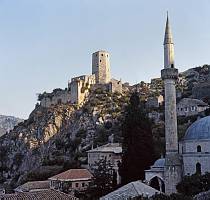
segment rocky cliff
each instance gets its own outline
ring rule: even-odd
[[[120,140],[120,126],[123,114],[123,110],[128,100],[127,96],[115,93],[113,94],[104,92],[99,89],[95,91],[92,91],[86,103],[80,108],[67,104],[60,104],[46,108],[37,105],[34,111],[30,114],[29,119],[22,122],[17,126],[8,134],[6,134],[0,138],[0,182],[9,184],[10,186],[14,187],[28,180],[46,179],[48,175],[59,172],[68,168],[77,166],[87,163],[87,158],[86,151],[90,149],[92,145],[100,145],[106,143],[109,138],[114,138],[115,142]]]

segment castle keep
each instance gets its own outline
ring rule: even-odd
[[[111,80],[110,66],[109,53],[105,51],[98,51],[92,54],[92,74],[95,74],[96,82],[98,84],[106,84],[110,82]]]

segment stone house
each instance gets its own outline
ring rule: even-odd
[[[207,103],[206,103],[200,100],[196,99],[186,98],[184,98],[180,100],[177,104],[177,115],[180,116],[191,116],[198,115],[198,114],[203,112],[210,107],[209,106]]]
[[[120,177],[118,171],[119,168],[118,165],[122,160],[122,145],[118,143],[108,143],[108,144],[101,146],[91,150],[87,151],[88,155],[88,166],[91,171],[92,171],[97,167],[96,163],[103,159],[105,159],[110,162],[113,168],[117,174],[117,182],[120,183]]]
[[[93,177],[89,170],[85,169],[71,169],[66,171],[49,178],[50,183],[50,187],[51,189],[55,189],[61,191],[65,191],[73,193],[75,191],[83,191],[87,189],[91,182]]]
[[[112,93],[117,92],[122,93],[122,84],[121,80],[111,79],[110,83],[108,85],[108,91]]]
[[[157,108],[162,105],[164,100],[162,95],[161,95],[154,97],[150,97],[147,99],[146,106],[148,108]]]

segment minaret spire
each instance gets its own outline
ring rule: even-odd
[[[165,30],[164,45],[167,44],[173,44],[173,40],[172,33],[169,22],[168,10],[167,12],[167,17]]]
[[[167,17],[165,30],[164,45],[164,68],[174,68],[174,45],[173,40],[172,33],[169,22],[168,11],[167,13]]]

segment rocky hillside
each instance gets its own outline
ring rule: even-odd
[[[100,145],[105,143],[111,138],[116,141],[120,141],[120,126],[123,114],[123,110],[128,100],[127,96],[115,93],[116,94],[106,93],[99,89],[92,92],[84,106],[80,108],[77,108],[68,104],[62,104],[50,107],[51,108],[44,108],[38,105],[30,115],[28,120],[26,120],[17,126],[8,134],[6,134],[0,138],[0,183],[6,183],[13,187],[28,180],[32,180],[45,179],[54,173],[56,173],[71,167],[79,166],[87,163],[87,156],[86,151],[90,149],[92,145]]]
[[[14,126],[15,126],[19,123],[23,121],[23,120],[12,116],[8,116],[0,115],[0,136],[4,135],[7,131],[8,132],[14,128]]]

